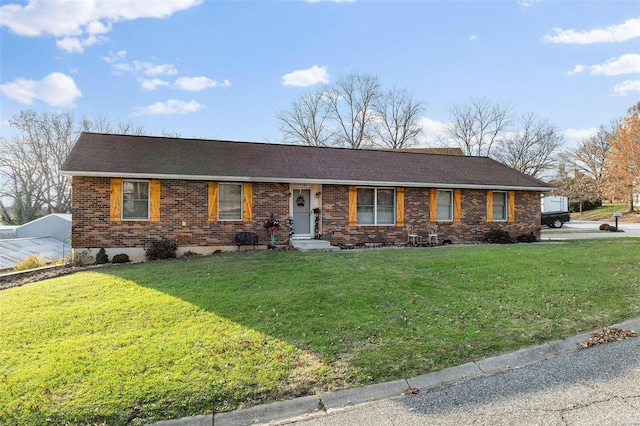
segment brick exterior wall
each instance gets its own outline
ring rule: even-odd
[[[289,185],[274,183],[254,183],[252,188],[253,196],[253,216],[251,222],[235,221],[208,222],[208,181],[161,180],[160,222],[140,221],[110,221],[110,178],[74,177],[72,184],[72,248],[118,248],[145,247],[154,239],[166,238],[177,241],[179,246],[198,247],[222,247],[234,245],[234,236],[236,232],[249,231],[257,233],[261,243],[268,244],[268,233],[262,225],[272,213],[286,225],[285,219],[289,217]],[[278,245],[288,243],[288,232],[285,225],[276,233]]]
[[[251,222],[235,221],[208,222],[208,181],[161,180],[160,222],[140,221],[110,221],[110,179],[98,177],[74,177],[72,189],[72,248],[98,248],[103,247],[112,249],[143,248],[153,239],[166,238],[177,241],[180,247],[234,248],[234,234],[243,230],[257,233],[262,244],[268,244],[269,235],[262,225],[272,212],[283,225],[276,233],[277,245],[288,244],[289,238],[285,220],[289,217],[290,195],[290,185],[282,183],[252,183],[253,215]],[[540,238],[540,192],[517,191],[515,195],[515,222],[486,222],[486,190],[462,190],[460,222],[439,222],[439,239],[459,243],[479,242],[486,232],[493,228],[500,228],[507,231],[514,237],[531,232]],[[348,226],[348,187],[339,185],[322,185],[321,231],[324,239],[330,240],[333,244],[370,242],[405,243],[407,238],[404,226]],[[429,188],[405,188],[405,224],[414,226],[418,232],[426,233],[426,228],[429,221]]]
[[[540,192],[515,191],[515,218],[514,222],[497,221],[487,222],[487,190],[462,190],[461,199],[461,220],[456,222],[450,221],[437,221],[439,240],[449,240],[453,243],[471,243],[481,241],[486,233],[493,228],[499,228],[509,232],[514,237],[532,232],[539,240],[541,231],[540,218]],[[348,208],[348,186],[323,185],[323,209],[322,216],[323,238],[329,240],[334,244],[351,243],[383,242],[393,244],[400,244],[407,241],[407,234],[404,226],[347,226]],[[426,236],[427,225],[429,221],[430,201],[430,188],[411,188],[407,187],[404,194],[405,224],[413,226],[415,231]]]

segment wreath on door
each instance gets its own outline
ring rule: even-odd
[[[296,203],[298,207],[303,207],[305,205],[305,201],[304,196],[300,193],[296,200]]]

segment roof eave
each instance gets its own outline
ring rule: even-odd
[[[552,191],[555,187],[511,185],[447,183],[419,182],[373,181],[330,179],[318,179],[275,177],[237,176],[191,175],[162,174],[152,173],[113,173],[61,170],[61,174],[65,176],[76,176],[99,177],[133,179],[162,179],[233,182],[267,182],[297,184],[322,184],[368,186],[379,186],[422,187],[448,189],[476,189],[536,191],[545,192]]]

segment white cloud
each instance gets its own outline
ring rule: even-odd
[[[611,58],[601,65],[595,65],[591,67],[591,74],[601,74],[609,76],[615,75],[635,73],[640,73],[640,54],[625,54],[617,58]]]
[[[621,24],[608,26],[608,27],[581,32],[573,29],[565,30],[557,28],[553,30],[554,35],[546,34],[543,39],[548,42],[566,44],[588,44],[606,42],[621,42],[640,37],[640,18],[632,18]]]
[[[213,80],[203,76],[197,77],[182,77],[177,79],[174,85],[175,88],[187,91],[200,91],[204,90],[208,88],[217,87],[230,87],[230,82],[227,80],[219,81]]]
[[[517,4],[525,8],[527,8],[531,7],[535,4],[541,1],[542,0],[517,0]]]
[[[159,79],[155,78],[157,79],[145,79],[140,81],[141,86],[143,90],[151,91],[156,89],[157,87],[166,86],[170,86],[170,83],[166,81]]]
[[[126,51],[122,50],[116,52],[110,51],[108,56],[101,58],[106,62],[110,64],[114,74],[118,75],[124,72],[129,73],[135,76],[145,76],[138,79],[143,90],[150,91],[162,86],[170,86],[170,83],[159,78],[145,78],[148,77],[156,77],[164,75],[174,75],[178,73],[177,69],[172,64],[157,64],[143,61],[121,62],[127,55]]]
[[[614,91],[618,94],[622,96],[626,96],[628,92],[640,92],[640,80],[626,80],[619,85],[614,86]]]
[[[475,41],[479,39],[479,36],[477,35],[471,35],[468,39],[468,41]]]
[[[315,65],[310,68],[302,70],[298,70],[285,74],[281,79],[281,85],[289,87],[306,87],[321,83],[325,84],[329,82],[329,76],[327,72],[327,67],[320,67]]]
[[[112,27],[111,23],[110,22],[104,23],[100,21],[93,21],[89,23],[88,23],[86,27],[89,34],[94,34],[92,35],[101,34],[105,34],[111,31]]]
[[[640,54],[625,54],[617,58],[610,58],[602,64],[588,66],[582,65],[576,65],[572,71],[568,72],[568,75],[576,74],[589,69],[590,74],[612,76],[626,74],[640,73]]]
[[[585,66],[583,65],[577,64],[572,71],[567,72],[567,75],[572,75],[583,72],[585,70]]]
[[[570,128],[566,129],[562,132],[567,139],[568,142],[571,146],[583,140],[596,134],[599,128],[595,128],[580,129],[576,129]]]
[[[422,128],[422,133],[420,137],[420,144],[433,145],[437,139],[438,136],[442,134],[443,130],[446,125],[447,124],[440,121],[429,118],[425,116],[420,119],[419,122]]]
[[[118,62],[123,59],[126,58],[126,51],[122,50],[119,50],[119,51],[115,53],[111,51],[109,52],[109,56],[103,57],[103,60],[108,63],[111,64]]]
[[[131,63],[120,62],[112,64],[113,69],[119,72],[129,72],[133,74],[141,73],[147,76],[172,75],[177,74],[177,70],[172,64],[155,64],[150,62],[138,61],[134,61]]]
[[[108,38],[101,36],[90,35],[84,39],[77,37],[65,37],[61,39],[56,42],[57,47],[63,50],[68,53],[82,53],[85,47],[88,47],[98,43],[103,43],[109,40]]]
[[[158,102],[148,106],[136,109],[136,115],[168,115],[185,114],[197,111],[206,107],[194,100],[188,102],[174,99],[171,99],[165,102]]]
[[[108,33],[114,23],[142,18],[165,18],[176,12],[202,4],[203,0],[142,1],[87,0],[83,1],[53,0],[28,0],[26,5],[14,3],[0,6],[0,27],[6,27],[17,35],[33,37],[47,35],[62,39],[70,37],[79,39]],[[78,51],[77,45],[68,40],[58,45],[61,49],[73,45],[73,49],[68,51]]]
[[[137,76],[143,90],[154,90],[160,87],[171,87],[171,83],[156,77],[170,75],[176,75],[178,71],[175,66],[168,64],[158,64],[143,61],[121,62],[127,55],[126,51],[122,50],[116,52],[110,51],[108,56],[101,58],[110,65],[115,74],[128,73]],[[214,87],[230,87],[231,83],[227,79],[219,81],[210,79],[204,76],[196,77],[183,77],[177,78],[173,85],[173,88],[187,91],[200,91]]]
[[[33,101],[38,99],[52,106],[59,107],[73,107],[75,99],[83,95],[76,86],[74,80],[70,77],[62,73],[55,72],[38,81],[19,78],[12,82],[0,85],[0,90],[4,95],[21,103],[31,105]]]

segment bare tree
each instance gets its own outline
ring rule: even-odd
[[[503,136],[513,122],[513,106],[509,104],[493,103],[483,96],[482,98],[472,98],[468,104],[453,104],[449,111],[453,118],[451,122],[445,126],[443,133],[439,138],[441,144],[449,146],[453,143],[460,147],[466,155],[483,156],[491,156],[493,144]]]
[[[80,120],[78,132],[89,132],[111,134],[123,134],[136,136],[145,134],[145,130],[143,126],[134,123],[128,120],[126,121],[119,120],[115,127],[111,124],[105,116],[101,115],[93,119],[88,118],[85,116]]]
[[[570,157],[563,155],[558,159],[557,166],[557,170],[555,178],[550,180],[549,183],[556,187],[552,194],[568,196],[571,207],[576,205],[581,213],[586,201],[593,205],[602,199],[594,196],[595,192],[595,182],[593,178],[582,173],[573,166]]]
[[[316,146],[327,146],[331,145],[335,138],[334,132],[329,128],[329,109],[326,100],[327,95],[322,89],[317,91],[305,94],[292,102],[291,110],[278,112],[276,116],[280,121],[280,129],[283,134],[286,141],[291,141],[295,143],[300,142],[307,145]]]
[[[421,103],[414,101],[412,93],[404,89],[400,90],[394,89],[379,96],[374,106],[378,119],[375,124],[374,129],[377,136],[376,141],[376,145],[387,149],[397,149],[408,148],[414,145],[417,137],[422,131],[419,121],[420,115],[424,112],[424,108]]]
[[[31,199],[31,205],[41,206],[46,213],[60,213],[70,211],[70,186],[67,178],[60,175],[59,170],[77,137],[73,115],[66,113],[38,113],[32,110],[22,110],[20,114],[10,119],[9,124],[20,132],[10,140],[2,139],[2,153],[1,160],[4,179],[11,191],[3,190],[3,197],[14,198],[14,204],[21,201],[23,205],[27,205],[26,199]],[[33,189],[37,185],[39,189]]]
[[[181,138],[182,136],[180,132],[174,131],[169,131],[165,129],[161,129],[160,133],[159,135],[163,137],[170,138]]]
[[[607,157],[611,149],[611,142],[615,137],[616,129],[620,123],[616,121],[612,121],[608,127],[601,125],[596,134],[581,141],[577,147],[570,152],[569,163],[573,166],[576,171],[593,179],[593,192],[590,196],[590,199],[595,200],[601,199],[603,195],[603,180]]]
[[[418,121],[423,109],[422,103],[414,101],[413,96],[408,91],[395,89],[385,93],[381,92],[381,86],[377,77],[365,74],[352,73],[338,79],[335,83],[327,85],[314,92],[308,93],[293,101],[290,110],[278,112],[276,116],[281,123],[280,129],[284,135],[284,140],[314,146],[338,146],[356,149],[377,147],[396,148],[409,146],[421,130]]]
[[[40,171],[38,162],[34,161],[28,141],[17,136],[9,141],[0,139],[0,199],[10,200],[11,205],[5,206],[0,200],[0,218],[2,223],[9,225],[19,225],[37,219],[43,215],[46,183],[43,175]]]
[[[551,124],[545,119],[538,118],[532,113],[526,113],[521,116],[517,130],[504,138],[498,141],[492,157],[506,165],[531,176],[540,178],[543,173],[555,167],[557,151],[564,145],[564,138],[557,127]]]
[[[4,223],[22,224],[48,213],[61,213],[70,211],[71,195],[69,179],[59,173],[60,168],[78,137],[81,131],[91,131],[95,130],[109,132],[113,129],[104,118],[100,117],[93,121],[84,118],[79,122],[69,113],[39,113],[32,110],[24,110],[9,120],[9,124],[18,130],[18,134],[8,138],[0,137],[0,200],[9,200],[10,206],[0,206],[0,212]],[[121,123],[116,130],[132,134],[142,134],[143,129],[130,123]]]
[[[337,145],[354,149],[369,148],[373,146],[373,133],[374,105],[379,95],[380,83],[376,77],[369,75],[352,73],[340,78],[329,88],[326,99],[329,105],[330,117],[337,123],[336,138]]]

